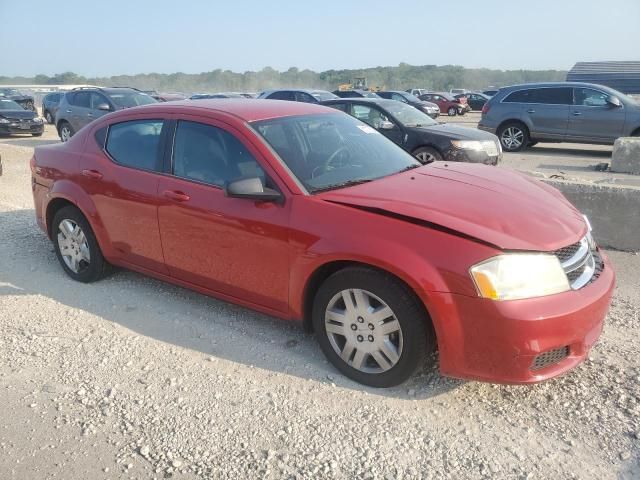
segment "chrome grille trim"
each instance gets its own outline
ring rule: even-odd
[[[585,236],[578,243],[565,247],[554,252],[559,260],[573,290],[577,290],[583,287],[589,283],[594,275],[597,266],[593,251],[587,236]]]

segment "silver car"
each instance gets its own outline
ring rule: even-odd
[[[549,142],[566,142],[596,144],[613,144],[617,138],[625,136],[640,136],[640,106],[630,98],[620,92],[604,86],[584,83],[557,82],[517,85],[500,89],[484,106],[478,128],[496,134],[500,139],[503,150],[512,152],[521,150],[540,141]]]

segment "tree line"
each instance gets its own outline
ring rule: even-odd
[[[267,66],[259,71],[249,71],[242,73],[219,69],[196,74],[179,73],[165,74],[156,73],[102,77],[87,77],[71,72],[58,73],[52,76],[41,74],[31,77],[14,77],[0,76],[0,84],[91,84],[105,86],[128,86],[146,90],[153,89],[164,92],[201,92],[234,91],[254,92],[270,88],[286,87],[313,88],[334,90],[341,84],[347,84],[355,77],[366,77],[370,87],[403,90],[409,88],[425,88],[438,91],[454,88],[484,89],[490,86],[499,87],[522,83],[545,81],[565,81],[567,71],[549,70],[499,70],[480,68],[466,68],[461,66],[449,65],[440,66],[428,65],[416,66],[402,63],[397,66],[358,69],[330,70],[319,72],[293,67],[281,72]]]

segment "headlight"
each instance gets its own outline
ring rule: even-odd
[[[481,297],[502,301],[537,297],[554,294],[570,290],[568,279],[556,255],[529,253],[514,253],[497,256],[472,267],[470,272],[478,292]]]
[[[0,124],[6,124],[11,123],[10,120],[9,120],[5,118],[1,118],[0,116]]]
[[[480,151],[484,150],[483,143],[479,141],[457,140],[452,141],[453,146],[459,149],[471,150]]]
[[[39,117],[35,117],[33,120],[34,123],[42,123],[43,121],[43,119]]]

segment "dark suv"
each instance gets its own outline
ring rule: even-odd
[[[625,136],[640,136],[640,106],[630,98],[615,90],[601,85],[573,82],[558,82],[520,85],[503,88],[484,105],[478,128],[498,135],[505,151],[519,151],[540,141],[549,142],[566,142],[596,144],[613,144],[617,138]]]
[[[132,88],[120,87],[107,88],[89,87],[83,87],[66,92],[60,102],[55,120],[58,133],[62,142],[66,142],[82,127],[105,114],[113,111],[158,102],[148,94]]]

